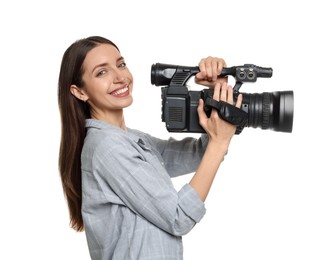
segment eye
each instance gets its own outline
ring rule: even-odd
[[[126,67],[126,63],[124,62],[123,62],[119,64],[119,67],[124,68]]]
[[[108,72],[104,69],[101,69],[103,70],[98,71],[97,76],[99,76],[97,77],[102,76]]]

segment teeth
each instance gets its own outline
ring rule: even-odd
[[[126,87],[124,88],[119,90],[113,93],[113,95],[118,95],[126,92],[127,90],[128,92],[128,87]]]

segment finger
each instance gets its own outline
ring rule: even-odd
[[[224,101],[225,103],[227,100],[227,87],[228,89],[227,83],[223,83],[221,86],[220,100]]]
[[[205,71],[202,71],[198,72],[195,76],[195,80],[199,80],[200,81],[205,79],[206,77],[206,72]],[[201,71],[200,67],[199,68]]]
[[[220,75],[224,66],[225,68],[227,66],[225,61],[223,59],[219,59],[218,63],[217,74],[218,75]]]
[[[198,63],[200,69],[202,66],[204,70],[204,67],[203,67],[205,62],[205,58],[202,58],[199,63],[199,65]]]
[[[226,66],[226,65],[225,61],[221,58],[216,58],[215,61],[217,63],[213,66],[216,68],[214,72],[213,78],[215,81],[218,77],[218,75],[220,75],[224,66]]]
[[[206,68],[205,63],[205,59],[201,59],[199,63],[199,68],[200,72],[195,76],[199,75],[202,76],[200,75],[204,76],[202,78],[206,77],[205,76]],[[199,78],[201,78],[200,76]]]
[[[211,62],[212,69],[212,73],[211,77],[212,81],[216,81],[217,80],[218,70],[218,61],[217,59],[213,59]]]
[[[208,69],[207,64],[208,61],[206,60],[209,58],[204,58],[200,60],[199,64],[199,68],[200,72],[196,74],[195,78],[196,78],[200,81],[204,80],[205,81],[209,80],[208,79],[207,73]]]
[[[236,102],[236,107],[241,108],[242,102],[242,94],[239,94]]]
[[[213,99],[219,101],[220,99],[221,83],[217,82],[216,83],[214,89]]]
[[[227,90],[227,101],[229,104],[233,104],[233,90],[232,86],[228,85]]]
[[[212,81],[213,79],[212,80],[214,73],[214,66],[213,61],[214,63],[213,57],[209,56],[206,59],[206,63],[205,63],[207,78],[208,81]],[[215,66],[215,70],[217,69]]]
[[[199,118],[199,122],[202,122],[207,119],[206,113],[204,111],[204,101],[201,99],[199,99],[199,103],[197,109],[198,114]]]

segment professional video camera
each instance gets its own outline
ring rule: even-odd
[[[217,101],[213,99],[213,89],[204,89],[200,91],[189,91],[186,84],[190,77],[196,74],[200,71],[198,66],[193,67],[156,63],[151,66],[151,84],[158,86],[167,86],[161,88],[162,108],[162,120],[166,125],[168,132],[181,132],[204,133],[204,129],[200,125],[197,110],[200,97],[205,101],[204,110],[209,118],[212,108],[217,110],[220,117],[229,122],[237,126],[236,134],[241,133],[244,127],[249,127],[265,129],[270,129],[274,131],[287,132],[292,132],[293,120],[293,91],[280,91],[269,93],[265,92],[261,94],[257,93],[249,94],[238,92],[244,82],[256,82],[258,77],[268,78],[272,76],[273,69],[261,67],[251,64],[245,64],[242,66],[224,67],[219,77],[233,76],[235,78],[234,95],[234,101],[236,102],[239,93],[243,95],[242,105],[240,109],[223,101]]]

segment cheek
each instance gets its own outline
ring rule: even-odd
[[[129,73],[129,77],[127,78],[129,78],[130,88],[133,89],[133,78],[131,73]]]
[[[130,80],[128,81],[133,82],[133,77],[130,71],[128,69],[127,71],[127,75],[125,76]]]

